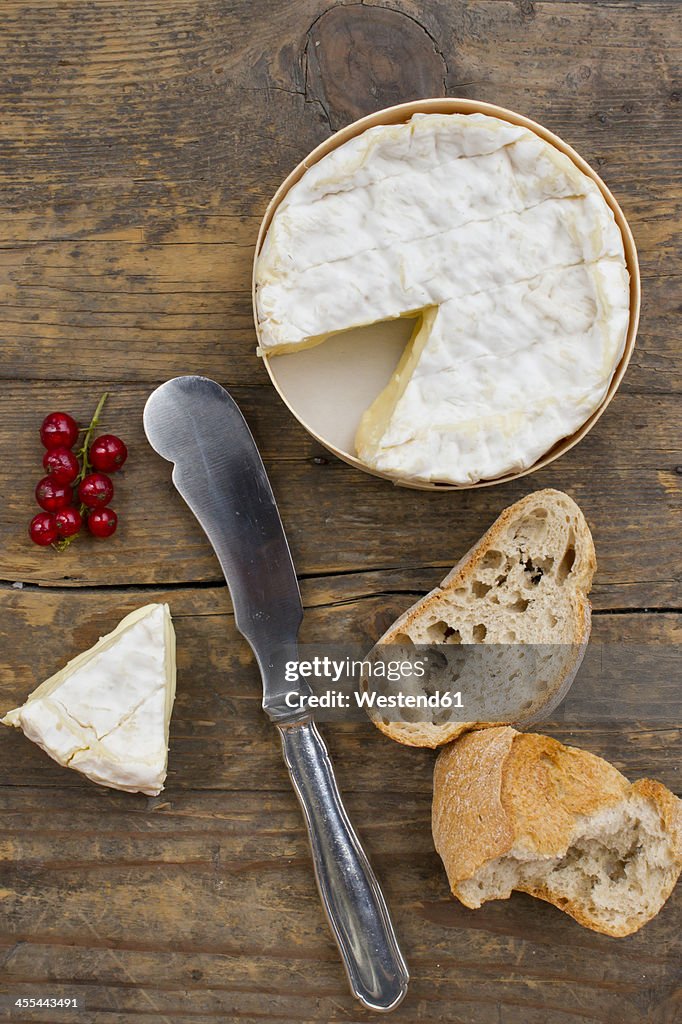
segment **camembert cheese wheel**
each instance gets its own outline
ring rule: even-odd
[[[391,381],[364,415],[356,439],[357,456],[370,468],[403,480],[468,484],[527,469],[561,439],[574,433],[602,403],[624,349],[629,319],[629,279],[621,234],[612,211],[596,184],[569,157],[528,129],[484,114],[415,114],[406,124],[374,126],[332,151],[308,169],[276,208],[255,267],[256,305],[261,354],[275,355],[317,345],[333,333],[400,317],[415,318],[413,334]]]

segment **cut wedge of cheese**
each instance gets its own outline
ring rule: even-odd
[[[318,344],[334,333],[405,316],[417,318],[411,341],[389,384],[364,416],[356,437],[357,456],[370,468],[406,480],[467,484],[526,469],[563,438],[575,432],[602,403],[624,349],[629,320],[629,280],[621,234],[612,211],[595,182],[566,155],[526,128],[483,114],[417,114],[404,124],[372,127],[329,153],[308,169],[276,208],[255,267],[256,307],[261,354],[275,355]]]
[[[95,783],[120,790],[156,795],[162,790],[167,770],[169,724],[175,695],[176,676],[175,635],[168,604],[148,604],[127,615],[112,632],[100,639],[93,647],[79,655],[30,694],[25,704],[7,714],[1,722],[20,729],[58,763],[81,772]]]

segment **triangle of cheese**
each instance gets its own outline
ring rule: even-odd
[[[59,764],[73,768],[98,784],[121,790],[156,795],[162,790],[167,770],[169,723],[174,700],[176,679],[175,636],[168,604],[149,604],[127,615],[112,632],[103,637],[90,649],[79,655],[30,694],[25,704],[7,714],[1,722],[20,729]]]

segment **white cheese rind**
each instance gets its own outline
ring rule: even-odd
[[[624,339],[628,321],[628,307],[619,303],[619,296],[628,278],[619,261],[608,258],[541,275],[535,279],[442,304],[416,367],[395,407],[378,449],[357,450],[380,471],[423,480],[452,480],[457,466],[457,483],[467,483],[525,469],[547,451],[547,436],[565,437],[579,428],[603,399],[623,345],[614,351],[614,337]],[[468,341],[453,366],[449,338],[465,334]],[[519,327],[523,328],[523,344],[519,344]],[[606,329],[605,305],[611,327]]]
[[[73,660],[29,695],[25,704],[7,714],[2,722],[19,728],[57,762],[80,772],[98,784],[127,791],[156,795],[162,790],[167,770],[168,732],[175,691],[175,637],[168,604],[149,604],[127,615],[113,632],[100,639],[96,645]]]
[[[601,403],[624,347],[629,317],[629,285],[621,233],[599,188],[568,157],[527,129],[484,115],[418,115],[406,124],[373,128],[342,145],[309,169],[277,208],[256,265],[257,310],[261,351],[274,354],[321,340],[327,334],[440,306],[433,330],[378,441],[359,435],[358,454],[369,466],[398,477],[466,484],[527,468],[559,440],[579,428]]]

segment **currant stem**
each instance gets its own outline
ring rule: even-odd
[[[93,432],[98,424],[103,407],[108,396],[108,392],[105,392],[101,397],[88,427],[85,433],[82,446],[77,453],[77,457],[82,457],[82,464],[81,469],[76,479],[76,484],[80,483],[87,474],[90,464],[88,456],[88,452]]]
[[[82,445],[77,451],[76,456],[82,464],[74,483],[74,488],[77,488],[92,467],[88,455],[92,435],[99,422],[99,418],[109,393],[105,392],[101,397],[89,424],[84,434]],[[56,542],[52,545],[58,552],[62,553],[79,534],[73,535]],[[81,502],[79,510],[82,517],[87,507]]]

